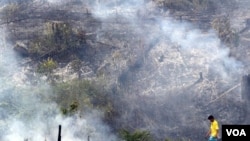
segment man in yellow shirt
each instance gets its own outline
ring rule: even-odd
[[[218,121],[213,117],[215,116],[211,115],[208,117],[208,119],[210,122],[210,128],[207,134],[208,138],[209,137],[208,141],[218,141],[219,133],[219,126]]]

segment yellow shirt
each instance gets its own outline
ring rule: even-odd
[[[212,123],[211,121],[210,129],[211,133],[210,135],[214,137],[218,136],[217,135],[217,130],[219,130],[219,126],[217,121],[215,119]]]

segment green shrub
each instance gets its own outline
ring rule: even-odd
[[[132,133],[127,130],[123,130],[125,129],[121,130],[120,135],[123,140],[128,141],[151,141],[152,139],[152,138],[149,132],[147,131],[140,131],[138,130]]]
[[[38,65],[37,72],[40,73],[48,75],[52,73],[53,71],[53,70],[57,68],[57,62],[55,61],[51,58],[47,58],[47,60],[45,60]]]
[[[72,114],[79,111],[79,112],[83,112],[87,108],[94,108],[99,109],[101,110],[110,115],[110,111],[111,113],[113,109],[112,105],[113,106],[108,99],[105,91],[101,89],[98,85],[91,81],[87,80],[83,80],[75,79],[76,80],[71,80],[66,82],[60,83],[56,83],[53,87],[54,97],[52,98],[60,107],[62,114],[67,115]]]

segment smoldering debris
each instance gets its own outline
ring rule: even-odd
[[[45,98],[52,94],[49,85],[36,86],[38,90],[31,96],[30,92],[35,91],[28,86],[23,87],[21,92],[16,86],[24,83],[14,83],[1,74],[1,79],[8,84],[12,83],[7,89],[0,91],[4,95],[3,100],[7,100],[14,105],[7,111],[3,109],[4,113],[11,111],[11,116],[8,116],[4,119],[10,123],[3,126],[12,128],[14,132],[2,133],[2,138],[10,140],[24,138],[23,133],[26,138],[30,138],[29,134],[39,134],[37,139],[42,140],[46,137],[46,140],[55,140],[57,133],[51,130],[51,128],[57,129],[58,124],[64,123],[62,126],[66,128],[65,135],[63,140],[80,140],[80,138],[86,140],[90,137],[92,139],[100,140],[104,138],[108,140],[116,140],[116,137],[110,132],[110,128],[118,129],[121,128],[149,130],[157,139],[162,140],[168,136],[179,138],[183,136],[194,140],[198,140],[203,137],[203,132],[207,127],[204,119],[209,113],[213,112],[221,121],[240,122],[244,112],[238,108],[230,109],[230,107],[243,107],[244,105],[240,96],[240,91],[239,87],[233,88],[240,83],[241,75],[245,73],[246,66],[239,60],[230,55],[230,48],[225,45],[218,37],[217,33],[212,29],[201,30],[196,24],[189,21],[181,20],[176,19],[168,9],[161,10],[154,1],[135,0],[121,1],[117,0],[105,1],[99,1],[79,0],[82,5],[71,5],[70,1],[49,1],[51,7],[62,9],[68,9],[75,14],[74,10],[80,9],[86,11],[90,17],[98,22],[98,28],[91,27],[91,24],[81,26],[86,29],[94,29],[96,37],[90,42],[94,49],[97,45],[101,51],[96,51],[87,57],[93,58],[91,62],[105,67],[98,67],[101,69],[96,69],[105,80],[106,84],[105,88],[112,90],[113,105],[119,116],[107,126],[101,122],[102,116],[99,112],[84,116],[80,119],[77,114],[76,117],[65,118],[58,116],[57,105]],[[3,73],[11,69],[14,74],[18,67],[10,68],[10,66],[3,65]],[[239,117],[230,121],[226,115],[230,115],[238,113]],[[193,134],[186,132],[191,128],[198,135],[194,137]],[[27,126],[26,118],[31,118],[33,122]],[[33,130],[37,123],[42,129]],[[189,127],[197,122],[202,123],[195,126]],[[15,55],[9,55],[9,58],[15,58]],[[38,105],[31,108],[27,105]],[[7,99],[7,93],[12,93]],[[216,109],[216,103],[221,107]],[[42,120],[38,117],[43,117],[47,120]],[[42,90],[46,94],[40,95]],[[5,64],[12,62],[7,60]],[[227,92],[227,95],[223,95],[223,92]],[[27,135],[23,131],[29,131]],[[77,16],[82,17],[79,12]],[[109,45],[109,49],[104,48]],[[42,113],[40,107],[43,107]],[[51,113],[46,116],[45,113]],[[28,117],[23,113],[27,113]],[[210,102],[214,104],[209,105]]]

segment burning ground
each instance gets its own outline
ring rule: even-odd
[[[98,1],[77,0],[73,1],[31,1],[15,3],[9,3],[2,11],[2,29],[1,68],[1,125],[2,129],[1,134],[2,140],[56,140],[58,124],[62,124],[63,140],[87,140],[89,135],[91,140],[119,140],[119,130],[124,129],[132,132],[138,130],[145,130],[150,132],[155,140],[163,140],[167,138],[201,140],[208,129],[207,115],[212,114],[222,123],[240,123],[249,122],[246,116],[248,110],[246,106],[247,100],[242,98],[241,91],[242,87],[241,78],[249,72],[248,55],[248,32],[247,15],[243,15],[236,20],[232,15],[241,13],[249,3],[232,1],[223,4],[219,1],[185,1],[181,2],[132,0],[126,1]],[[229,15],[220,15],[230,7],[236,10],[228,11]]]

